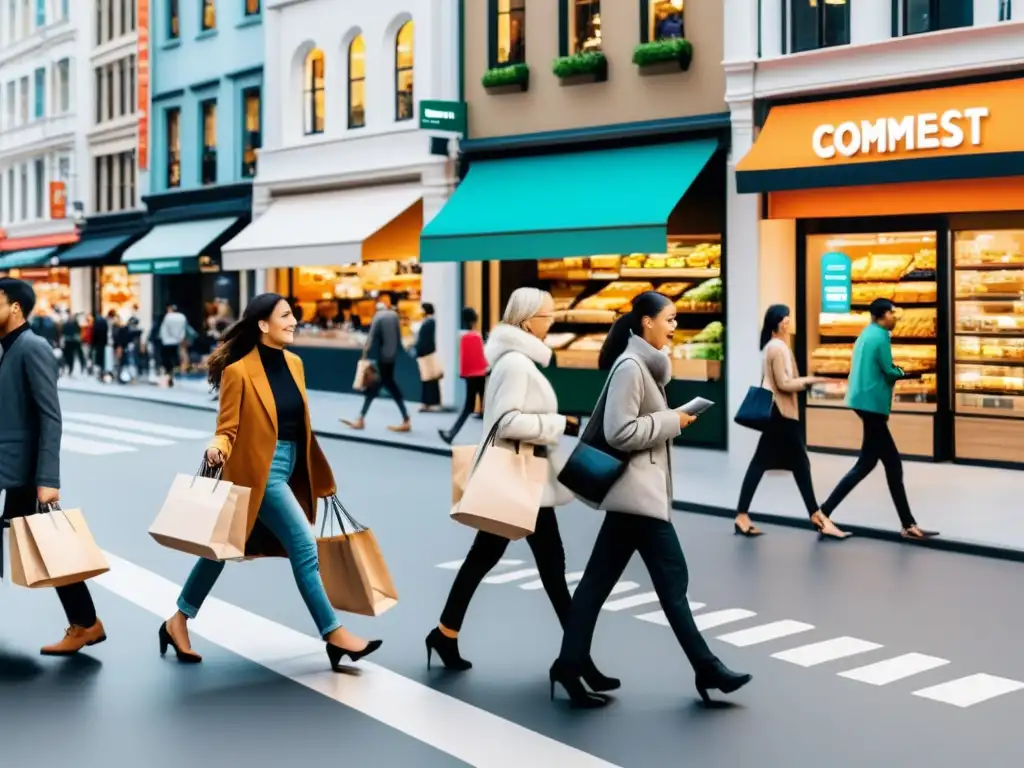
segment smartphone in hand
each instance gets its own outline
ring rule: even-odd
[[[674,410],[682,412],[695,417],[707,410],[714,405],[714,402],[701,397],[696,397],[682,406]]]

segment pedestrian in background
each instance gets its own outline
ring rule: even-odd
[[[792,473],[812,524],[822,536],[840,539],[847,537],[818,507],[814,490],[810,463],[800,430],[798,394],[816,383],[828,381],[819,377],[799,377],[797,364],[790,345],[790,308],[779,303],[768,308],[765,315],[760,338],[762,357],[763,385],[774,395],[770,421],[762,432],[741,486],[734,527],[735,534],[751,537],[763,534],[750,520],[749,511],[756,490],[765,472],[771,470],[785,470]]]
[[[364,352],[364,358],[373,361],[378,375],[365,393],[364,402],[359,417],[354,421],[341,419],[342,423],[357,431],[365,428],[365,418],[370,408],[382,389],[386,389],[394,400],[403,420],[400,425],[387,427],[392,432],[410,432],[411,424],[402,393],[395,379],[395,369],[397,358],[402,351],[401,322],[398,314],[385,303],[379,301],[376,313],[371,324]]]
[[[107,321],[102,314],[97,314],[94,319],[92,329],[90,350],[95,372],[99,381],[103,382],[107,373],[106,364],[106,351],[110,329]]]
[[[418,331],[414,348],[417,359],[420,360],[437,353],[435,309],[432,303],[423,303],[422,308],[425,316]],[[435,410],[441,405],[440,378],[428,381],[422,379],[421,402],[420,413]]]
[[[624,472],[599,506],[607,512],[583,575],[574,594],[559,657],[550,669],[551,695],[557,682],[567,691],[574,706],[588,708],[603,707],[609,699],[587,692],[583,685],[598,615],[635,552],[643,559],[664,612],[695,673],[696,689],[707,703],[709,689],[729,694],[751,681],[751,675],[730,671],[711,651],[696,625],[687,599],[688,570],[680,542],[671,521],[673,491],[671,443],[696,418],[668,407],[665,387],[671,378],[671,361],[666,351],[671,345],[676,326],[676,310],[671,300],[656,292],[644,292],[634,299],[631,311],[616,321],[603,344],[599,358],[600,369],[611,371],[605,394],[602,428],[607,445],[630,456]]]
[[[485,386],[489,367],[485,351],[484,339],[477,327],[479,318],[477,313],[472,307],[465,307],[462,312],[462,332],[460,338],[460,350],[459,354],[460,376],[465,383],[466,398],[463,408],[452,428],[448,431],[438,430],[442,440],[449,444],[453,442],[468,418],[476,410],[478,401],[483,402],[485,398]]]
[[[174,371],[182,364],[182,348],[186,340],[188,325],[187,319],[174,304],[169,304],[159,326],[159,333],[162,367],[167,379],[167,386],[174,387]]]
[[[565,553],[554,508],[573,501],[572,494],[557,481],[558,460],[555,454],[562,435],[578,435],[579,421],[559,414],[556,392],[539,368],[549,366],[553,352],[544,342],[554,319],[554,301],[549,293],[532,288],[519,288],[512,293],[500,325],[493,330],[487,342],[486,359],[492,370],[484,411],[484,434],[488,436],[497,421],[496,441],[522,443],[549,460],[549,477],[543,493],[535,530],[526,539],[535,557],[540,579],[562,627],[566,626],[571,600],[565,576]],[[447,669],[468,670],[472,664],[460,656],[458,636],[471,600],[478,586],[507,550],[509,540],[481,530],[477,535],[454,581],[438,625],[427,635],[428,665],[431,652],[436,651]],[[619,687],[619,681],[601,674],[588,657],[580,663],[580,674],[594,690],[608,691]]]
[[[82,346],[82,314],[70,315],[63,325],[61,334],[63,345],[63,352],[62,361],[68,375],[73,375],[76,361],[82,374],[86,372],[86,364]]]
[[[336,669],[345,655],[354,662],[378,649],[382,642],[361,640],[344,629],[329,601],[320,576],[317,546],[312,530],[316,515],[316,501],[335,494],[334,476],[310,426],[302,359],[284,349],[293,342],[296,321],[289,303],[276,293],[261,294],[248,303],[241,320],[230,328],[208,362],[208,379],[212,388],[221,392],[215,437],[205,455],[208,465],[221,468],[224,481],[252,489],[247,524],[246,556],[286,556],[290,561],[298,589],[316,624],[332,667]],[[192,570],[177,601],[178,612],[159,628],[161,654],[172,646],[179,661],[196,664],[202,657],[192,650],[186,621],[195,618],[223,569],[225,562],[200,559]]]
[[[904,485],[902,459],[888,426],[895,383],[907,377],[906,373],[892,361],[891,333],[896,324],[895,306],[891,300],[879,298],[873,301],[869,308],[871,322],[860,334],[854,347],[845,405],[854,410],[862,423],[862,444],[857,462],[841,480],[820,509],[829,517],[851,491],[870,474],[880,461],[883,465],[889,490],[900,520],[902,537],[911,540],[920,540],[936,536],[938,532],[920,529],[911,512]]]
[[[26,318],[32,315],[36,300],[32,286],[26,282],[9,278],[0,278],[0,442],[0,490],[7,491],[2,516],[5,520],[37,514],[42,505],[56,504],[60,498],[62,419],[57,386],[59,367],[49,342],[39,337],[29,328]],[[43,655],[69,655],[106,640],[105,630],[97,615],[88,586],[83,582],[55,588],[70,625],[61,641],[41,649]]]

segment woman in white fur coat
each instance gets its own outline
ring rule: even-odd
[[[574,496],[556,480],[560,463],[556,455],[561,436],[578,434],[579,421],[559,414],[557,398],[552,385],[539,369],[549,365],[553,351],[543,342],[554,320],[554,300],[547,292],[532,288],[518,288],[510,297],[502,322],[490,334],[484,350],[491,373],[485,393],[483,433],[488,436],[496,420],[504,415],[496,433],[496,440],[529,444],[546,453],[549,463],[549,479],[543,494],[535,531],[526,539],[535,557],[541,581],[563,628],[568,617],[571,600],[565,577],[565,555],[554,508],[571,502]],[[436,651],[447,669],[464,671],[473,665],[459,653],[458,636],[469,604],[478,586],[505,553],[509,540],[490,533],[478,532],[470,550],[454,581],[438,625],[427,637],[428,665],[431,653]],[[581,676],[593,691],[609,691],[619,687],[619,681],[602,675],[590,661]]]

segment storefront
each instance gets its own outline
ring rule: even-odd
[[[71,274],[68,268],[59,265],[59,253],[78,240],[78,232],[72,232],[35,237],[7,238],[0,240],[0,275],[24,280],[32,284],[37,300],[36,313],[50,313],[60,309],[70,311],[87,311],[87,308],[74,306],[72,299]]]
[[[860,446],[860,423],[843,404],[854,339],[868,322],[867,305],[878,296],[891,299],[900,307],[892,341],[895,363],[921,377],[897,383],[891,427],[903,455],[927,460],[1006,464],[1024,464],[1024,135],[1019,128],[1019,106],[1024,98],[1024,79],[1006,79],[809,103],[772,105],[752,151],[736,166],[739,192],[764,194],[760,260],[796,277],[790,300],[797,309],[795,351],[803,369],[831,380],[809,391],[804,417],[808,447],[847,452]]]
[[[574,414],[590,414],[607,376],[597,368],[598,353],[610,326],[641,292],[654,289],[675,301],[679,325],[672,353],[673,378],[667,389],[671,404],[679,405],[698,395],[725,404],[726,285],[723,280],[727,249],[724,239],[726,187],[725,152],[728,119],[690,118],[583,131],[571,142],[564,136],[533,135],[531,143],[518,138],[469,141],[462,146],[464,178],[442,211],[425,227],[421,240],[421,261],[463,263],[466,304],[479,309],[486,329],[495,325],[512,290],[524,285],[543,287],[555,296],[558,317],[547,342],[554,351],[553,365],[546,371],[557,391],[561,410]],[[725,448],[726,408],[711,410],[680,437],[680,444]]]

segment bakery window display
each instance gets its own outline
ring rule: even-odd
[[[122,266],[106,266],[102,268],[100,279],[100,300],[101,314],[106,317],[111,310],[126,319],[132,315],[141,301],[140,277],[135,274],[129,274],[127,268]]]

